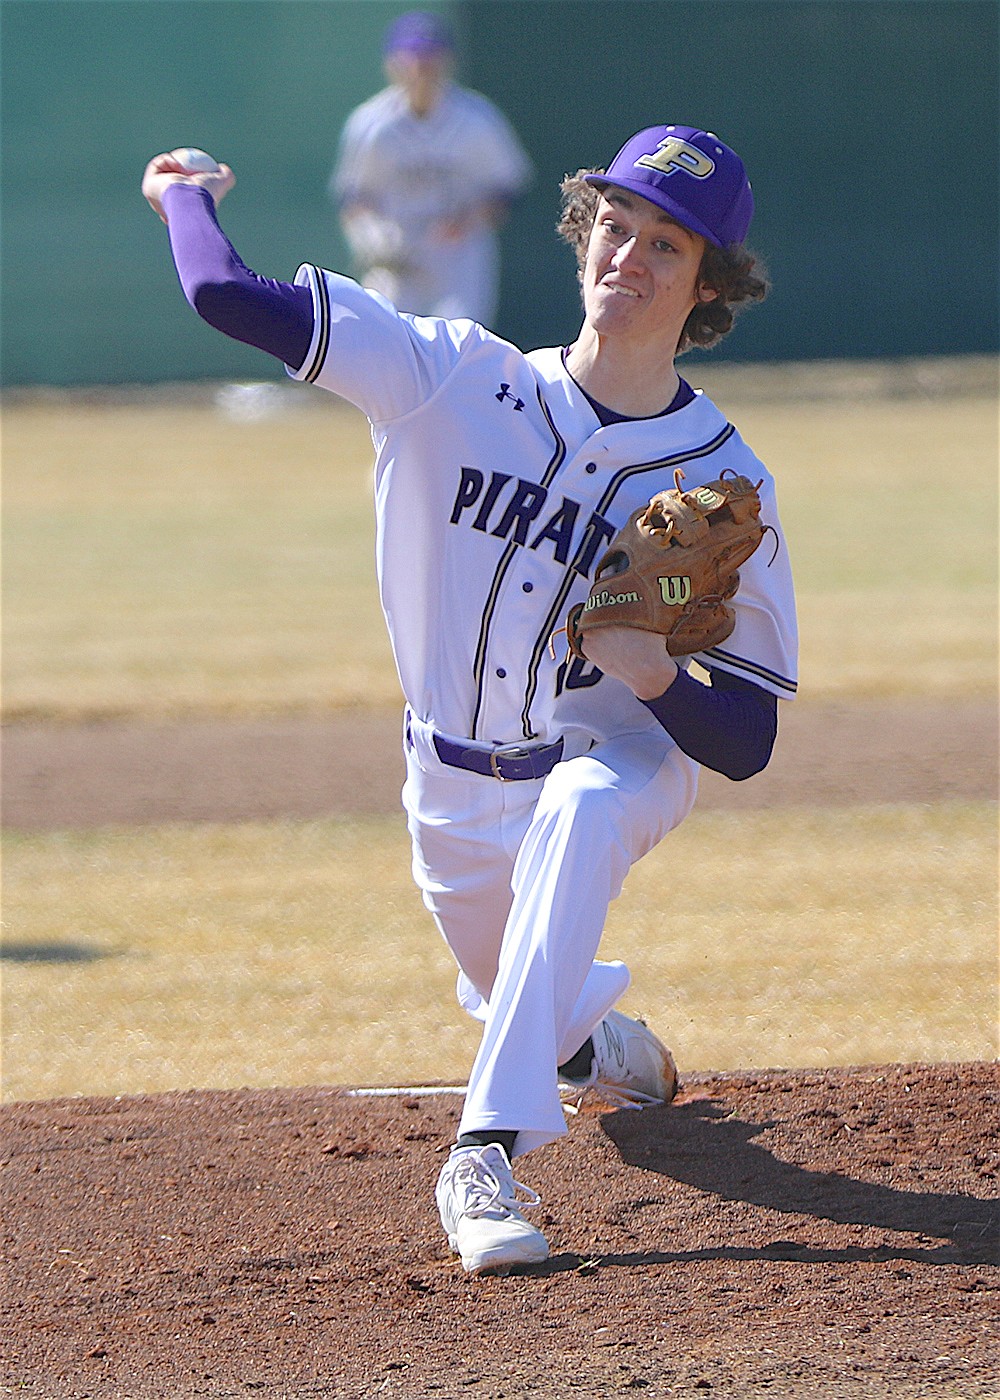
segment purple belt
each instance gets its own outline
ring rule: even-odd
[[[433,734],[433,745],[442,763],[505,781],[522,781],[547,777],[560,760],[563,752],[563,738],[546,746],[526,747],[510,744],[487,750],[469,748],[437,734]]]

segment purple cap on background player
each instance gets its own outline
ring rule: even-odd
[[[399,17],[388,26],[383,39],[383,54],[387,56],[394,53],[406,52],[417,54],[426,54],[455,50],[454,38],[448,25],[442,18],[430,12],[410,11]]]
[[[720,248],[744,242],[755,207],[750,184],[741,158],[712,133],[682,125],[648,127],[628,139],[604,174],[587,175],[584,179],[599,189],[611,185],[627,189],[657,205],[680,223]]]

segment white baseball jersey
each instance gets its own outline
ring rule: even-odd
[[[441,227],[489,199],[514,197],[526,186],[533,168],[514,131],[502,113],[482,95],[451,84],[433,110],[424,117],[414,116],[401,89],[392,86],[378,93],[352,112],[343,129],[331,190],[340,206],[363,205],[370,215],[346,229],[354,253],[367,270],[363,279],[404,311],[445,316],[465,316],[488,323],[494,314],[498,275],[497,242],[492,228],[480,223],[459,238],[443,238]]]
[[[376,453],[377,549],[379,587],[402,687],[413,712],[451,734],[491,742],[551,741],[561,735],[583,734],[588,740],[658,723],[625,686],[566,656],[565,642],[550,655],[549,640],[564,623],[570,605],[586,597],[594,565],[613,535],[656,490],[672,487],[675,467],[683,469],[687,488],[715,479],[724,468],[761,480],[762,520],[775,531],[741,569],[741,587],[734,601],[736,629],[706,660],[788,699],[796,690],[796,634],[791,575],[770,475],[711,401],[703,395],[671,415],[600,427],[591,405],[565,370],[558,348],[524,353],[473,323],[406,317],[349,279],[305,266],[296,279],[312,288],[315,305],[314,341],[296,378],[317,383],[357,405],[371,421]]]
[[[304,265],[296,280],[312,289],[315,325],[311,347],[295,377],[332,391],[359,407],[370,419],[375,448],[378,585],[408,710],[406,807],[413,844],[413,874],[459,965],[459,1001],[485,1024],[459,1130],[516,1129],[518,1155],[565,1132],[555,1069],[579,1048],[629,984],[623,964],[596,960],[606,914],[630,867],[685,817],[696,798],[698,769],[626,685],[571,657],[558,633],[572,604],[586,597],[595,565],[615,532],[682,468],[688,488],[714,480],[725,468],[761,481],[762,520],[774,531],[742,567],[734,633],[701,659],[787,699],[795,693],[797,639],[791,574],[771,476],[712,402],[702,395],[670,415],[602,426],[554,347],[525,354],[472,322],[409,317],[347,278]],[[448,765],[440,739],[482,746],[562,743],[562,759],[543,780],[500,781]]]

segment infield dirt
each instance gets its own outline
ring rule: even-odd
[[[398,813],[403,775],[400,710],[358,710],[326,714],[235,720],[206,718],[157,723],[107,719],[84,724],[21,722],[3,728],[3,825],[20,831],[175,821],[219,821],[307,819],[345,813]],[[998,732],[995,700],[893,700],[802,702],[782,708],[780,740],[766,770],[747,783],[733,783],[708,770],[702,771],[698,808],[752,809],[778,806],[995,800],[997,795]]]
[[[536,1217],[552,1244],[552,1259],[513,1278],[469,1280],[449,1254],[433,1208],[433,1185],[459,1116],[457,1094],[357,1097],[342,1086],[51,1100],[1,1108],[6,1276],[1,1393],[56,1400],[185,1400],[189,1397],[539,1397],[622,1395],[830,1400],[979,1400],[1000,1394],[999,1068],[994,1062],[683,1074],[681,1095],[670,1107],[576,1117],[566,1138],[518,1162],[519,1172],[543,1198]],[[5,734],[5,822],[26,830],[95,823],[311,816],[349,808],[348,794],[363,792],[365,810],[397,809],[398,715],[178,725],[10,726]],[[706,784],[703,803],[740,805],[935,801],[996,796],[995,706],[874,703],[791,708],[774,766],[754,785]]]

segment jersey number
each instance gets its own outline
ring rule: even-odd
[[[557,671],[555,692],[557,697],[565,690],[580,689],[591,687],[600,681],[604,673],[595,666],[574,656],[560,664]]]

